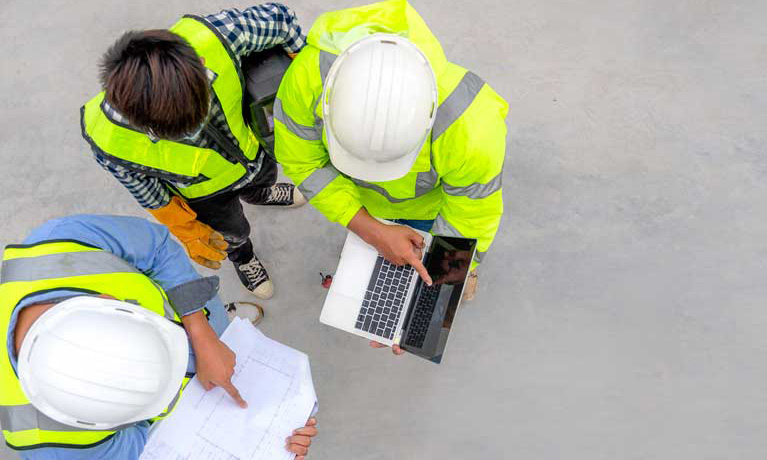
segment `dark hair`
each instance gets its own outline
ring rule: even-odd
[[[107,102],[128,119],[132,126],[162,138],[171,139],[182,137],[198,128],[205,120],[210,106],[209,83],[204,66],[194,49],[181,37],[167,30],[126,31],[104,54],[101,65],[101,80]]]

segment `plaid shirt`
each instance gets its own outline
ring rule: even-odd
[[[280,44],[289,53],[296,53],[304,46],[305,40],[294,12],[286,6],[276,3],[268,3],[247,8],[243,11],[236,9],[224,10],[216,14],[206,16],[203,18],[217,29],[237,59],[254,52],[258,52]],[[93,151],[96,161],[126,187],[143,208],[156,209],[168,204],[172,196],[171,188],[182,184],[173,182],[140,172],[143,167],[138,164],[129,169],[111,161],[100,149],[93,147]],[[210,112],[209,126],[225,136],[235,144],[235,139],[227,124],[221,103],[212,91],[213,97]],[[233,186],[234,191],[250,183],[260,173],[262,155],[258,155],[259,160],[249,164],[247,173]],[[224,152],[210,136],[204,132],[192,143],[198,147],[212,149],[225,156]],[[106,116],[117,123],[130,126],[127,120],[105,101],[103,106]],[[216,77],[215,73],[208,69],[208,78],[212,85]]]

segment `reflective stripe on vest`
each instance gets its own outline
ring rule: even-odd
[[[315,196],[325,187],[337,177],[341,174],[329,161],[324,167],[316,169],[305,179],[301,183],[298,187],[307,200],[311,200]]]
[[[432,132],[432,142],[441,135],[466,111],[477,96],[484,85],[484,81],[471,71],[467,71],[458,85],[439,107],[438,112]],[[501,189],[502,185],[502,172],[486,183],[475,183],[465,186],[453,186],[443,182],[443,189],[447,195],[464,196],[474,199],[481,199],[487,197]]]
[[[443,189],[446,194],[456,196],[465,196],[474,199],[480,199],[485,198],[502,189],[502,176],[503,172],[502,172],[486,183],[474,183],[464,186],[453,186],[443,182]]]
[[[484,84],[483,80],[471,71],[467,71],[461,80],[455,88],[439,106],[432,130],[432,142],[437,139],[466,111],[479,93]]]
[[[49,431],[67,432],[82,431],[92,431],[85,428],[80,428],[60,423],[48,417],[34,408],[33,404],[24,404],[26,405],[6,406],[0,406],[0,425],[4,431],[8,431],[15,432],[34,429],[39,429]],[[124,426],[117,427],[109,432],[117,431],[133,424],[129,424]]]
[[[296,122],[282,110],[282,101],[278,98],[276,98],[273,105],[273,115],[276,120],[285,124],[289,131],[290,131],[301,139],[309,141],[318,141],[322,139],[322,133],[321,129],[318,131],[315,126],[310,126],[302,125]]]
[[[57,422],[49,418],[37,410],[30,404],[10,406],[4,406],[0,407],[0,425],[4,431],[20,431],[38,428],[43,430],[58,431],[83,431],[83,429],[74,427]]]
[[[8,337],[11,316],[16,306],[24,298],[37,293],[58,289],[78,290],[94,294],[108,294],[118,299],[140,305],[175,322],[181,321],[173,311],[162,289],[127,262],[111,253],[76,241],[51,240],[29,245],[10,245],[5,249],[0,277],[0,330]],[[23,391],[11,364],[6,346],[0,348],[0,426],[7,444],[13,449],[26,449],[48,446],[71,447],[90,447],[106,441],[118,430],[125,427],[97,431],[65,425],[49,418],[32,406]],[[179,400],[181,388],[173,401]],[[173,403],[166,411],[172,410]]]
[[[304,140],[311,141],[317,141],[322,140],[324,122],[320,116],[316,113],[317,108],[322,99],[322,95],[317,100],[312,110],[315,116],[314,125],[310,126],[303,125],[296,122],[282,110],[282,101],[278,98],[275,99],[274,108],[274,118],[286,125],[289,131]],[[319,70],[323,87],[330,68],[337,57],[338,56],[322,49],[319,54]]]
[[[59,278],[69,278],[82,276],[121,273],[128,273],[135,274],[139,272],[131,264],[109,252],[97,250],[92,252],[68,252],[43,255],[33,257],[4,259],[0,273],[0,283],[23,282],[31,282],[48,279]],[[163,295],[163,311],[158,313],[162,314],[167,320],[173,321],[177,319],[173,308]],[[125,299],[129,301],[134,299]]]
[[[259,143],[243,118],[243,80],[240,69],[228,46],[224,44],[218,36],[218,32],[202,18],[184,17],[172,27],[171,31],[184,38],[205,61],[205,65],[218,75],[211,86],[223,109],[228,128],[236,140],[236,145],[231,143],[231,155],[237,159],[229,160],[214,150],[166,140],[153,141],[145,134],[111,121],[104,112],[101,105],[104,98],[103,91],[83,106],[81,123],[84,137],[94,146],[112,160],[123,166],[140,168],[144,173],[176,182],[176,187],[181,195],[189,199],[205,197],[227,190],[247,173],[246,165],[256,159],[259,151]]]
[[[325,81],[332,65],[335,61],[338,56],[325,50],[321,50],[319,56],[319,65],[321,80],[324,88]]]

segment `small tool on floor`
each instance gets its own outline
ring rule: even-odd
[[[333,278],[332,275],[328,274],[326,275],[321,272],[319,273],[322,279],[321,284],[323,288],[328,289],[329,289],[332,283]]]

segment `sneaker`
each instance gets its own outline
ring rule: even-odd
[[[298,207],[308,202],[298,189],[293,184],[287,183],[276,183],[271,188],[271,194],[262,202],[258,204],[263,205],[280,206],[293,207]]]
[[[258,325],[262,320],[264,316],[264,311],[262,307],[255,303],[244,301],[239,301],[237,302],[232,302],[225,305],[226,312],[229,319],[231,322],[235,317],[239,317],[251,321],[254,325]]]
[[[273,285],[265,268],[255,254],[251,260],[243,264],[238,264],[234,263],[235,269],[240,280],[245,288],[257,297],[264,299],[268,299],[272,297],[273,293]]]

